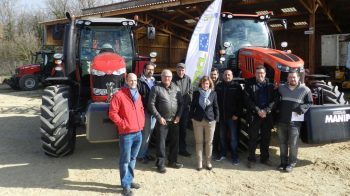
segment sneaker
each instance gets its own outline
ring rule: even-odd
[[[277,168],[277,170],[281,171],[285,171],[285,165],[284,164],[280,164]]]
[[[208,163],[206,167],[206,169],[210,171],[210,169],[211,171],[213,167],[211,163]]]
[[[157,169],[158,172],[163,174],[166,173],[166,168],[163,166],[158,166]]]
[[[297,163],[295,162],[294,162],[290,164],[292,167],[295,167]]]
[[[138,189],[142,186],[140,184],[132,182],[130,186],[130,187],[134,189]]]
[[[261,161],[261,163],[267,166],[272,167],[273,165],[271,161],[269,160],[264,160],[266,161]]]
[[[125,196],[132,196],[133,194],[133,193],[130,188],[123,188],[122,195]]]
[[[232,161],[232,164],[236,166],[237,164],[238,166],[240,162],[239,159],[236,159]]]
[[[285,168],[285,171],[289,173],[290,172],[292,172],[293,168],[291,165],[287,165]]]
[[[183,152],[179,152],[179,155],[186,157],[190,157],[191,155],[192,154],[187,151],[181,151]]]
[[[214,161],[218,161],[219,162],[226,159],[226,157],[225,156],[221,156],[219,157]]]
[[[255,166],[255,162],[251,161],[248,161],[247,166],[247,168],[251,169],[252,168]]]
[[[179,169],[183,167],[183,164],[176,162],[171,162],[173,163],[169,163],[168,166],[172,168]]]

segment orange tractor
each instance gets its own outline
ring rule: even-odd
[[[272,32],[268,27],[268,23],[274,21],[281,22],[286,30],[288,22],[284,19],[271,19],[272,13],[257,15],[233,14],[229,12],[225,12],[221,14],[221,20],[219,28],[213,67],[221,69],[231,69],[236,77],[241,77],[245,79],[254,77],[255,73],[255,68],[260,65],[264,65],[266,69],[266,76],[271,81],[278,84],[287,82],[287,76],[290,69],[296,69],[301,73],[302,82],[305,82],[313,92],[314,104],[306,115],[302,137],[303,141],[310,143],[320,143],[350,139],[350,107],[344,97],[344,93],[340,92],[337,86],[333,86],[331,83],[320,80],[327,77],[323,75],[305,75],[304,62],[301,58],[289,52],[275,49],[275,43]],[[241,147],[246,148],[248,135],[246,131],[249,125],[242,118],[240,140]]]

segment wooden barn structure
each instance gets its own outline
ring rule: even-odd
[[[152,51],[158,52],[157,64],[159,69],[166,67],[174,67],[176,63],[185,58],[189,42],[197,21],[212,0],[131,0],[118,3],[82,10],[83,14],[77,18],[96,17],[121,17],[132,18],[137,14],[139,18],[139,25],[135,32],[139,54],[147,54]],[[339,33],[350,33],[350,15],[346,12],[350,11],[350,2],[347,0],[234,0],[223,0],[222,11],[228,11],[233,13],[250,14],[263,13],[267,11],[273,11],[276,18],[286,18],[288,21],[288,30],[283,30],[282,25],[271,23],[270,27],[274,31],[277,47],[281,41],[287,41],[291,50],[305,60],[305,66],[309,68],[313,74],[321,62],[321,35]],[[65,19],[56,20],[43,22],[46,31],[46,44],[53,45],[58,45],[62,44],[62,26],[68,21]],[[148,39],[147,33],[151,28],[148,27],[155,27],[155,39]]]

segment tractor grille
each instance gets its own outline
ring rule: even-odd
[[[245,57],[246,64],[245,67],[246,65],[246,70],[249,72],[254,73],[254,59],[251,57]]]
[[[122,75],[104,75],[102,76],[92,75],[92,86],[94,95],[107,95],[107,84],[111,83],[112,81],[113,85],[113,92],[115,92],[119,89],[120,89],[123,82],[124,77],[123,73]]]

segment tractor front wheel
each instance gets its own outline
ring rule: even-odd
[[[29,91],[31,90],[35,90],[38,86],[38,82],[39,84],[38,78],[34,75],[26,75],[22,77],[19,80],[19,86],[21,90]]]
[[[42,97],[41,114],[40,121],[41,119],[41,128],[40,126],[41,136],[42,148],[47,155],[55,157],[59,157],[64,156],[73,152],[75,147],[75,142],[76,138],[75,127],[71,122],[70,117],[70,87],[65,85],[56,85],[52,86],[45,87]]]

